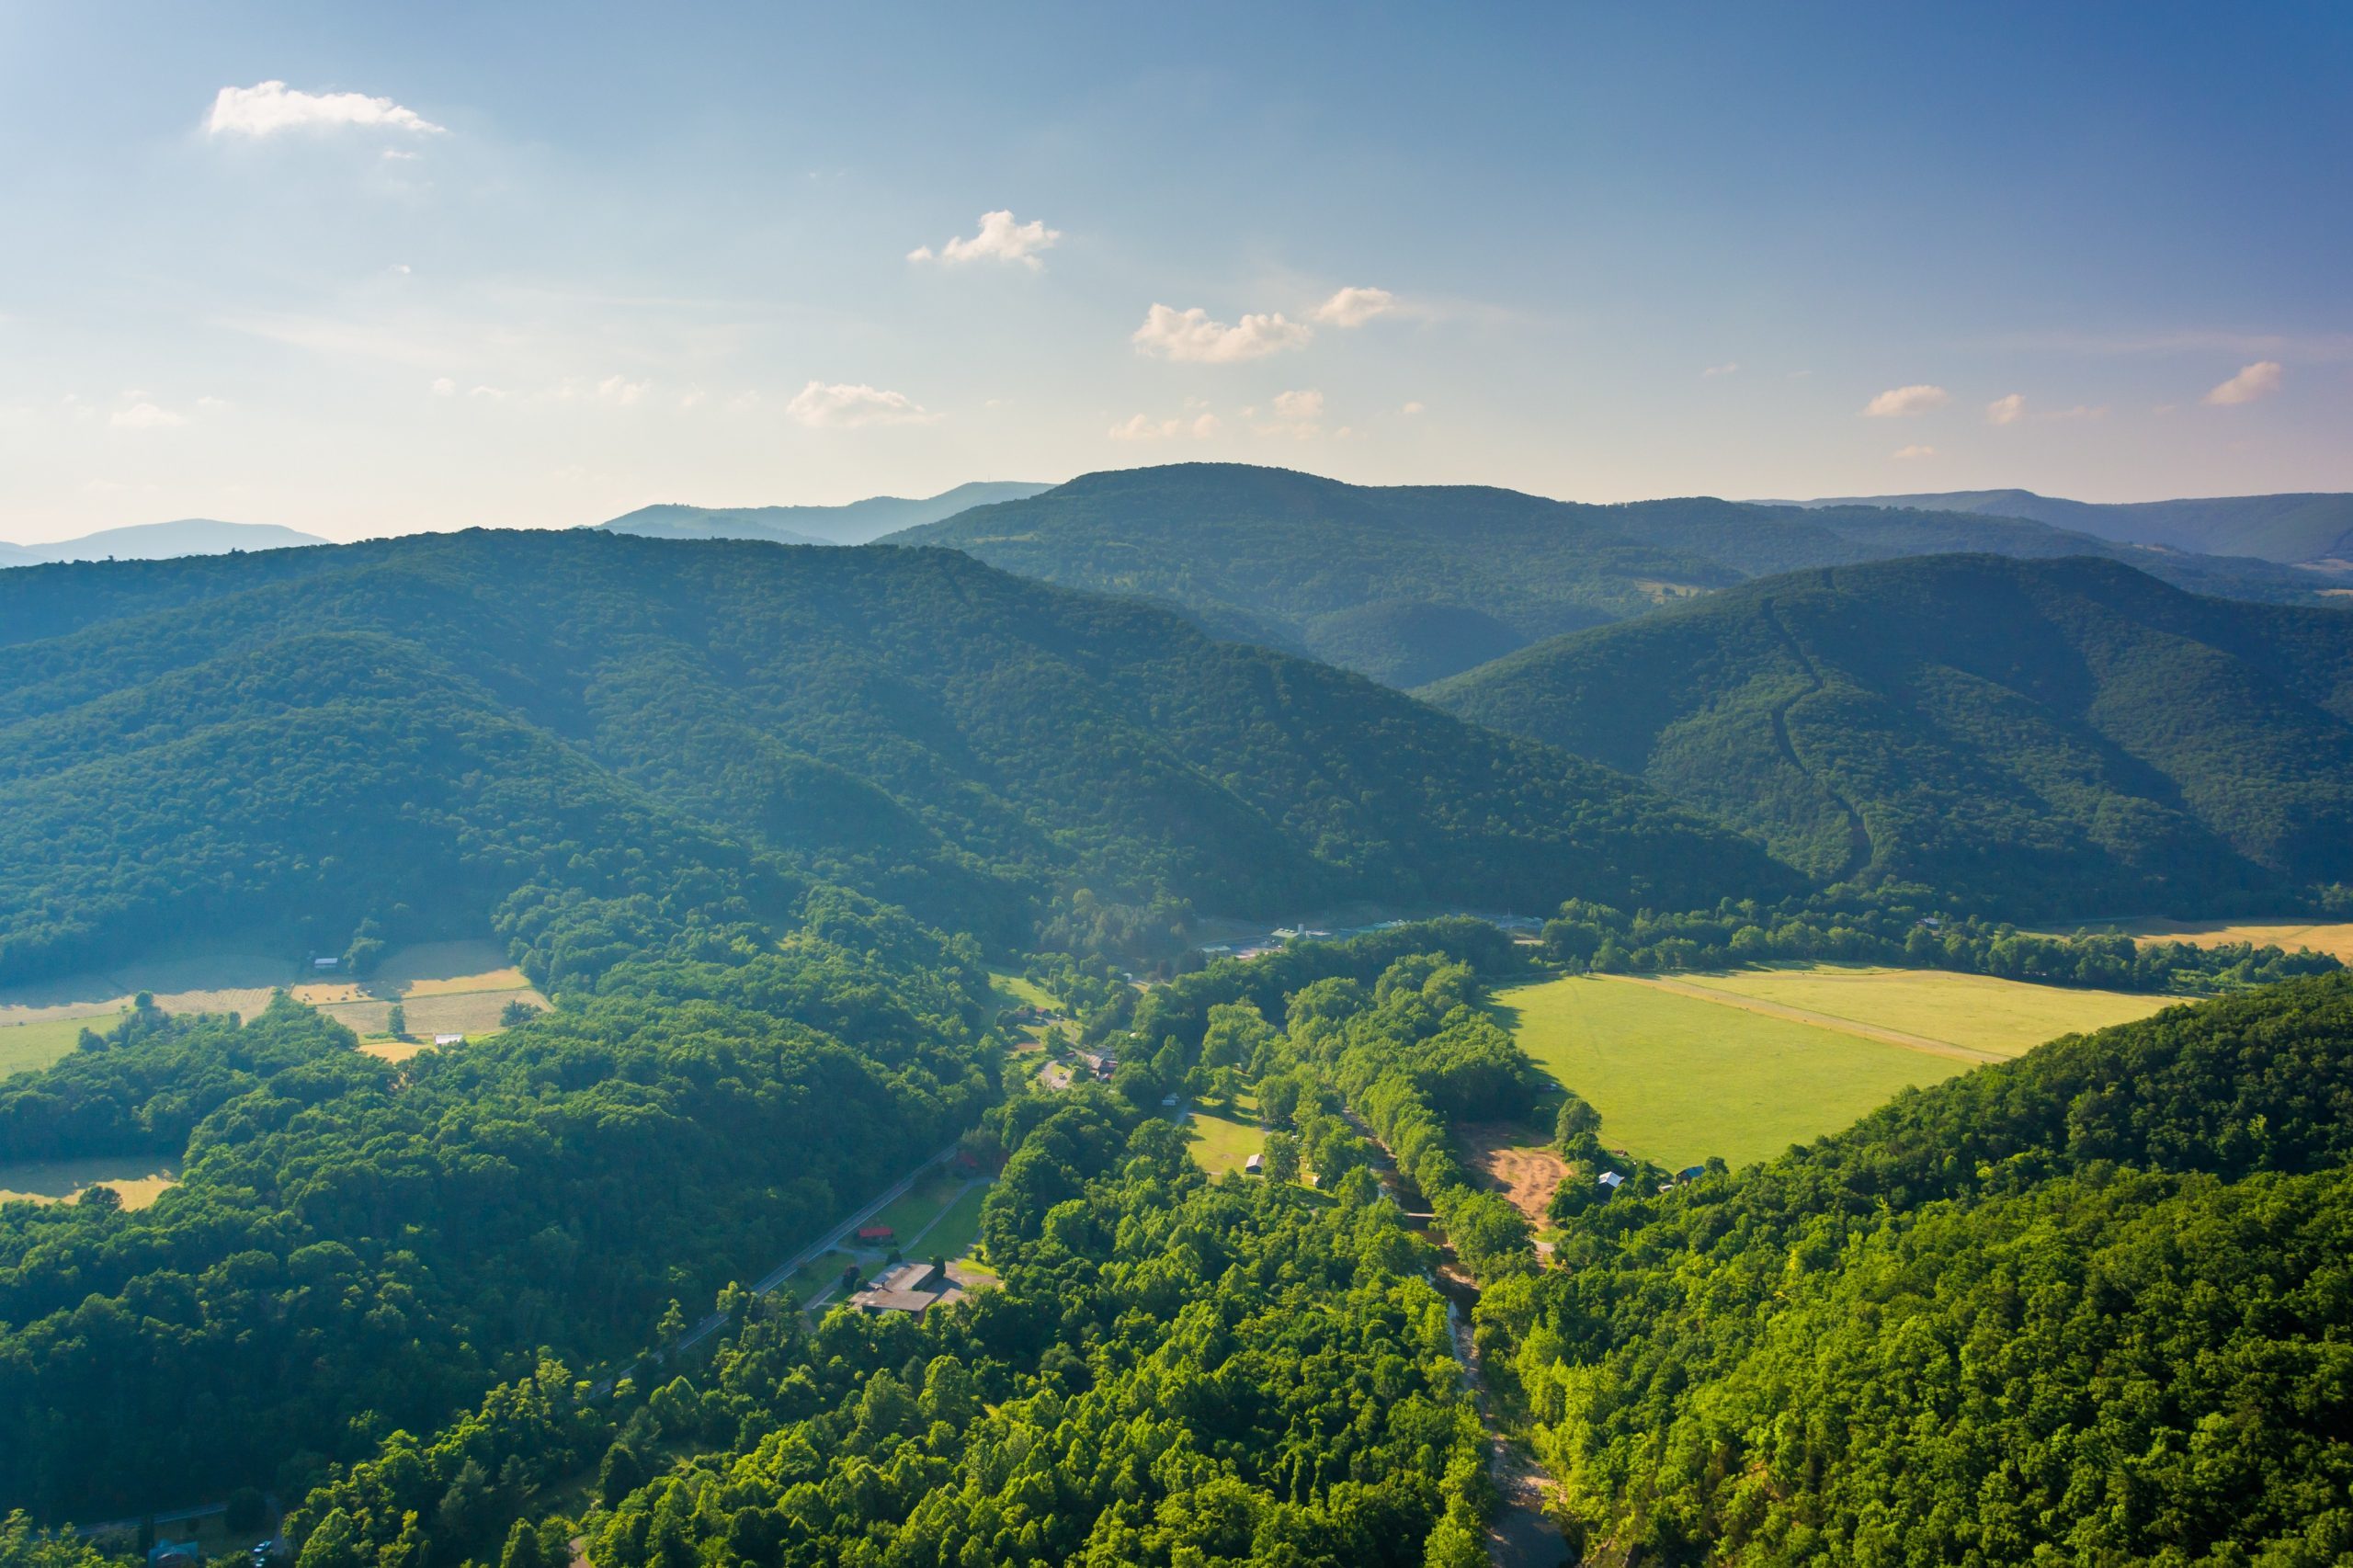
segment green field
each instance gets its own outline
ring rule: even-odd
[[[0,1026],[0,1076],[48,1066],[71,1051],[85,1027],[102,1033],[115,1022],[111,1016],[55,1019]]]
[[[1249,1155],[1264,1153],[1265,1131],[1245,1117],[1227,1115],[1195,1108],[1187,1123],[1188,1141],[1196,1160],[1212,1177],[1229,1171],[1242,1172]]]
[[[1029,1006],[1051,1011],[1061,1011],[1061,1006],[1051,994],[1029,980],[1007,971],[992,970],[988,972],[1001,1006]]]
[[[938,1219],[919,1243],[912,1255],[926,1259],[939,1256],[954,1261],[972,1252],[977,1242],[981,1210],[988,1190],[986,1184],[972,1185]]]
[[[1992,977],[1936,971],[1824,965],[1769,968],[1707,975],[1677,975],[1677,983],[1764,1001],[1869,1027],[1897,1030],[2007,1057],[2063,1034],[2087,1031],[2143,1017],[2168,1005],[2172,999],[2146,994],[2030,984]]]
[[[42,1202],[71,1201],[89,1186],[105,1185],[115,1188],[128,1210],[144,1209],[177,1182],[176,1162],[155,1156],[96,1156],[0,1165],[0,1202],[25,1200]]]
[[[888,1245],[904,1247],[910,1239],[941,1214],[958,1198],[964,1179],[937,1167],[920,1176],[910,1189],[877,1213],[870,1222],[890,1226],[896,1234]]]
[[[1966,1069],[1965,1062],[1643,986],[1590,977],[1568,977],[1498,992],[1496,1014],[1537,1063],[1594,1105],[1602,1116],[1601,1142],[1676,1169],[1717,1155],[1738,1166],[1845,1127],[1909,1086],[1934,1084]]]

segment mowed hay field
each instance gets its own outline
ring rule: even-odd
[[[124,1209],[136,1210],[151,1206],[163,1192],[176,1184],[178,1173],[175,1162],[152,1156],[97,1156],[0,1165],[0,1202],[26,1200],[44,1203],[72,1201],[89,1187],[102,1185],[113,1187],[122,1197]]]
[[[1495,1012],[1532,1059],[1601,1113],[1600,1142],[1676,1170],[1718,1155],[1735,1165],[1760,1160],[1848,1125],[1905,1088],[1934,1084],[1968,1069],[1970,1062],[1663,990],[1596,977],[1572,976],[1497,992]]]
[[[1196,1162],[1212,1177],[1230,1172],[1243,1173],[1249,1155],[1264,1153],[1265,1132],[1252,1119],[1206,1111],[1197,1107],[1192,1110],[1185,1125],[1187,1140]]]
[[[2000,1057],[2014,1057],[2052,1038],[2138,1020],[2179,999],[2148,994],[2031,984],[1986,976],[1920,970],[1895,970],[1859,966],[1820,965],[1779,967],[1715,974],[1675,976],[1678,983],[1807,1012],[1824,1019],[1907,1033]]]
[[[2353,965],[2353,923],[2319,923],[2292,919],[2227,922],[2188,922],[2159,918],[2099,923],[2085,928],[2096,932],[2113,932],[2144,941],[2181,941],[2204,948],[2245,941],[2256,947],[2276,946],[2291,953],[2302,948],[2327,954]]]
[[[51,1065],[72,1050],[85,1027],[102,1032],[113,1023],[115,1015],[108,1014],[79,1017],[54,1018],[25,1023],[0,1025],[0,1077]]]
[[[100,971],[0,992],[0,1074],[49,1064],[70,1050],[84,1026],[104,1032],[143,990],[165,1013],[259,1013],[280,987],[364,1037],[388,1035],[390,1007],[396,1000],[404,1007],[407,1033],[414,1039],[449,1031],[476,1036],[495,1032],[506,1006],[517,1000],[543,1009],[548,1002],[491,939],[466,939],[410,945],[389,952],[376,972],[365,981],[301,971],[286,959],[242,953],[184,956],[115,971]],[[369,1050],[396,1060],[414,1053],[414,1045],[388,1040]]]

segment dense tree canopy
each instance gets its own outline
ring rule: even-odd
[[[2353,875],[2353,614],[2195,597],[2115,562],[1954,556],[1819,570],[1768,579],[1646,619],[1534,646],[1425,693],[1448,710],[1643,775],[1664,790],[1760,836],[1782,858],[1824,881],[1912,884],[1974,911],[2023,919],[2160,912],[2195,917],[2318,906]]]
[[[400,931],[478,928],[506,892],[529,881],[609,895],[725,870],[772,910],[784,859],[1001,946],[1036,940],[1168,951],[1187,911],[1274,915],[1313,900],[1548,904],[1574,891],[1679,903],[1798,884],[1757,849],[1609,771],[1465,725],[1354,677],[1282,654],[1213,643],[1167,612],[1022,582],[949,551],[669,541],[589,532],[426,537],[324,553],[325,565],[288,581],[261,555],[246,586],[216,561],[189,562],[186,596],[119,594],[120,613],[0,653],[0,982],[101,964],[198,933],[244,931],[282,949],[338,952],[364,918]],[[103,562],[85,571],[100,603],[116,588]]]
[[[2073,1561],[2334,1563],[2353,1541],[2345,1244],[2353,1218],[2353,979],[2336,974],[2180,1008],[1908,1094],[1850,1131],[1761,1166],[1653,1191],[1632,1183],[1612,1202],[1564,1205],[1560,1271],[1504,1280],[1480,1304],[1481,1332],[1517,1374],[1518,1392],[1591,1554],[1617,1562],[2014,1562],[2051,1552]]]
[[[1813,508],[1693,497],[1609,506],[1576,505],[1487,486],[1359,486],[1286,470],[1232,464],[1189,463],[1087,474],[1029,498],[984,506],[893,537],[893,542],[954,546],[1006,570],[1066,585],[1142,597],[1178,607],[1215,634],[1291,649],[1407,688],[1456,674],[1547,637],[1650,612],[1655,606],[1780,571],[1968,550],[2029,558],[2087,555],[2120,560],[2200,592],[2320,605],[2325,578],[2268,562],[2143,550],[2024,518],[1867,506]]]

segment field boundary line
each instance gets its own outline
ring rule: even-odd
[[[1858,1021],[1662,977],[1613,974],[1599,975],[1601,979],[1650,987],[1736,1009],[1802,1023],[1856,1037],[1979,1064],[2009,1061],[2012,1057]]]

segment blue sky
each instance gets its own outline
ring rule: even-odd
[[[819,502],[1193,458],[1280,463],[1369,483],[1483,481],[1576,499],[1825,494],[2018,485],[2092,499],[2353,487],[2352,11],[2331,6],[1279,7],[212,5],[176,3],[0,6],[0,538],[28,541],[187,514],[280,523],[341,538],[420,528],[588,523],[650,501]]]

